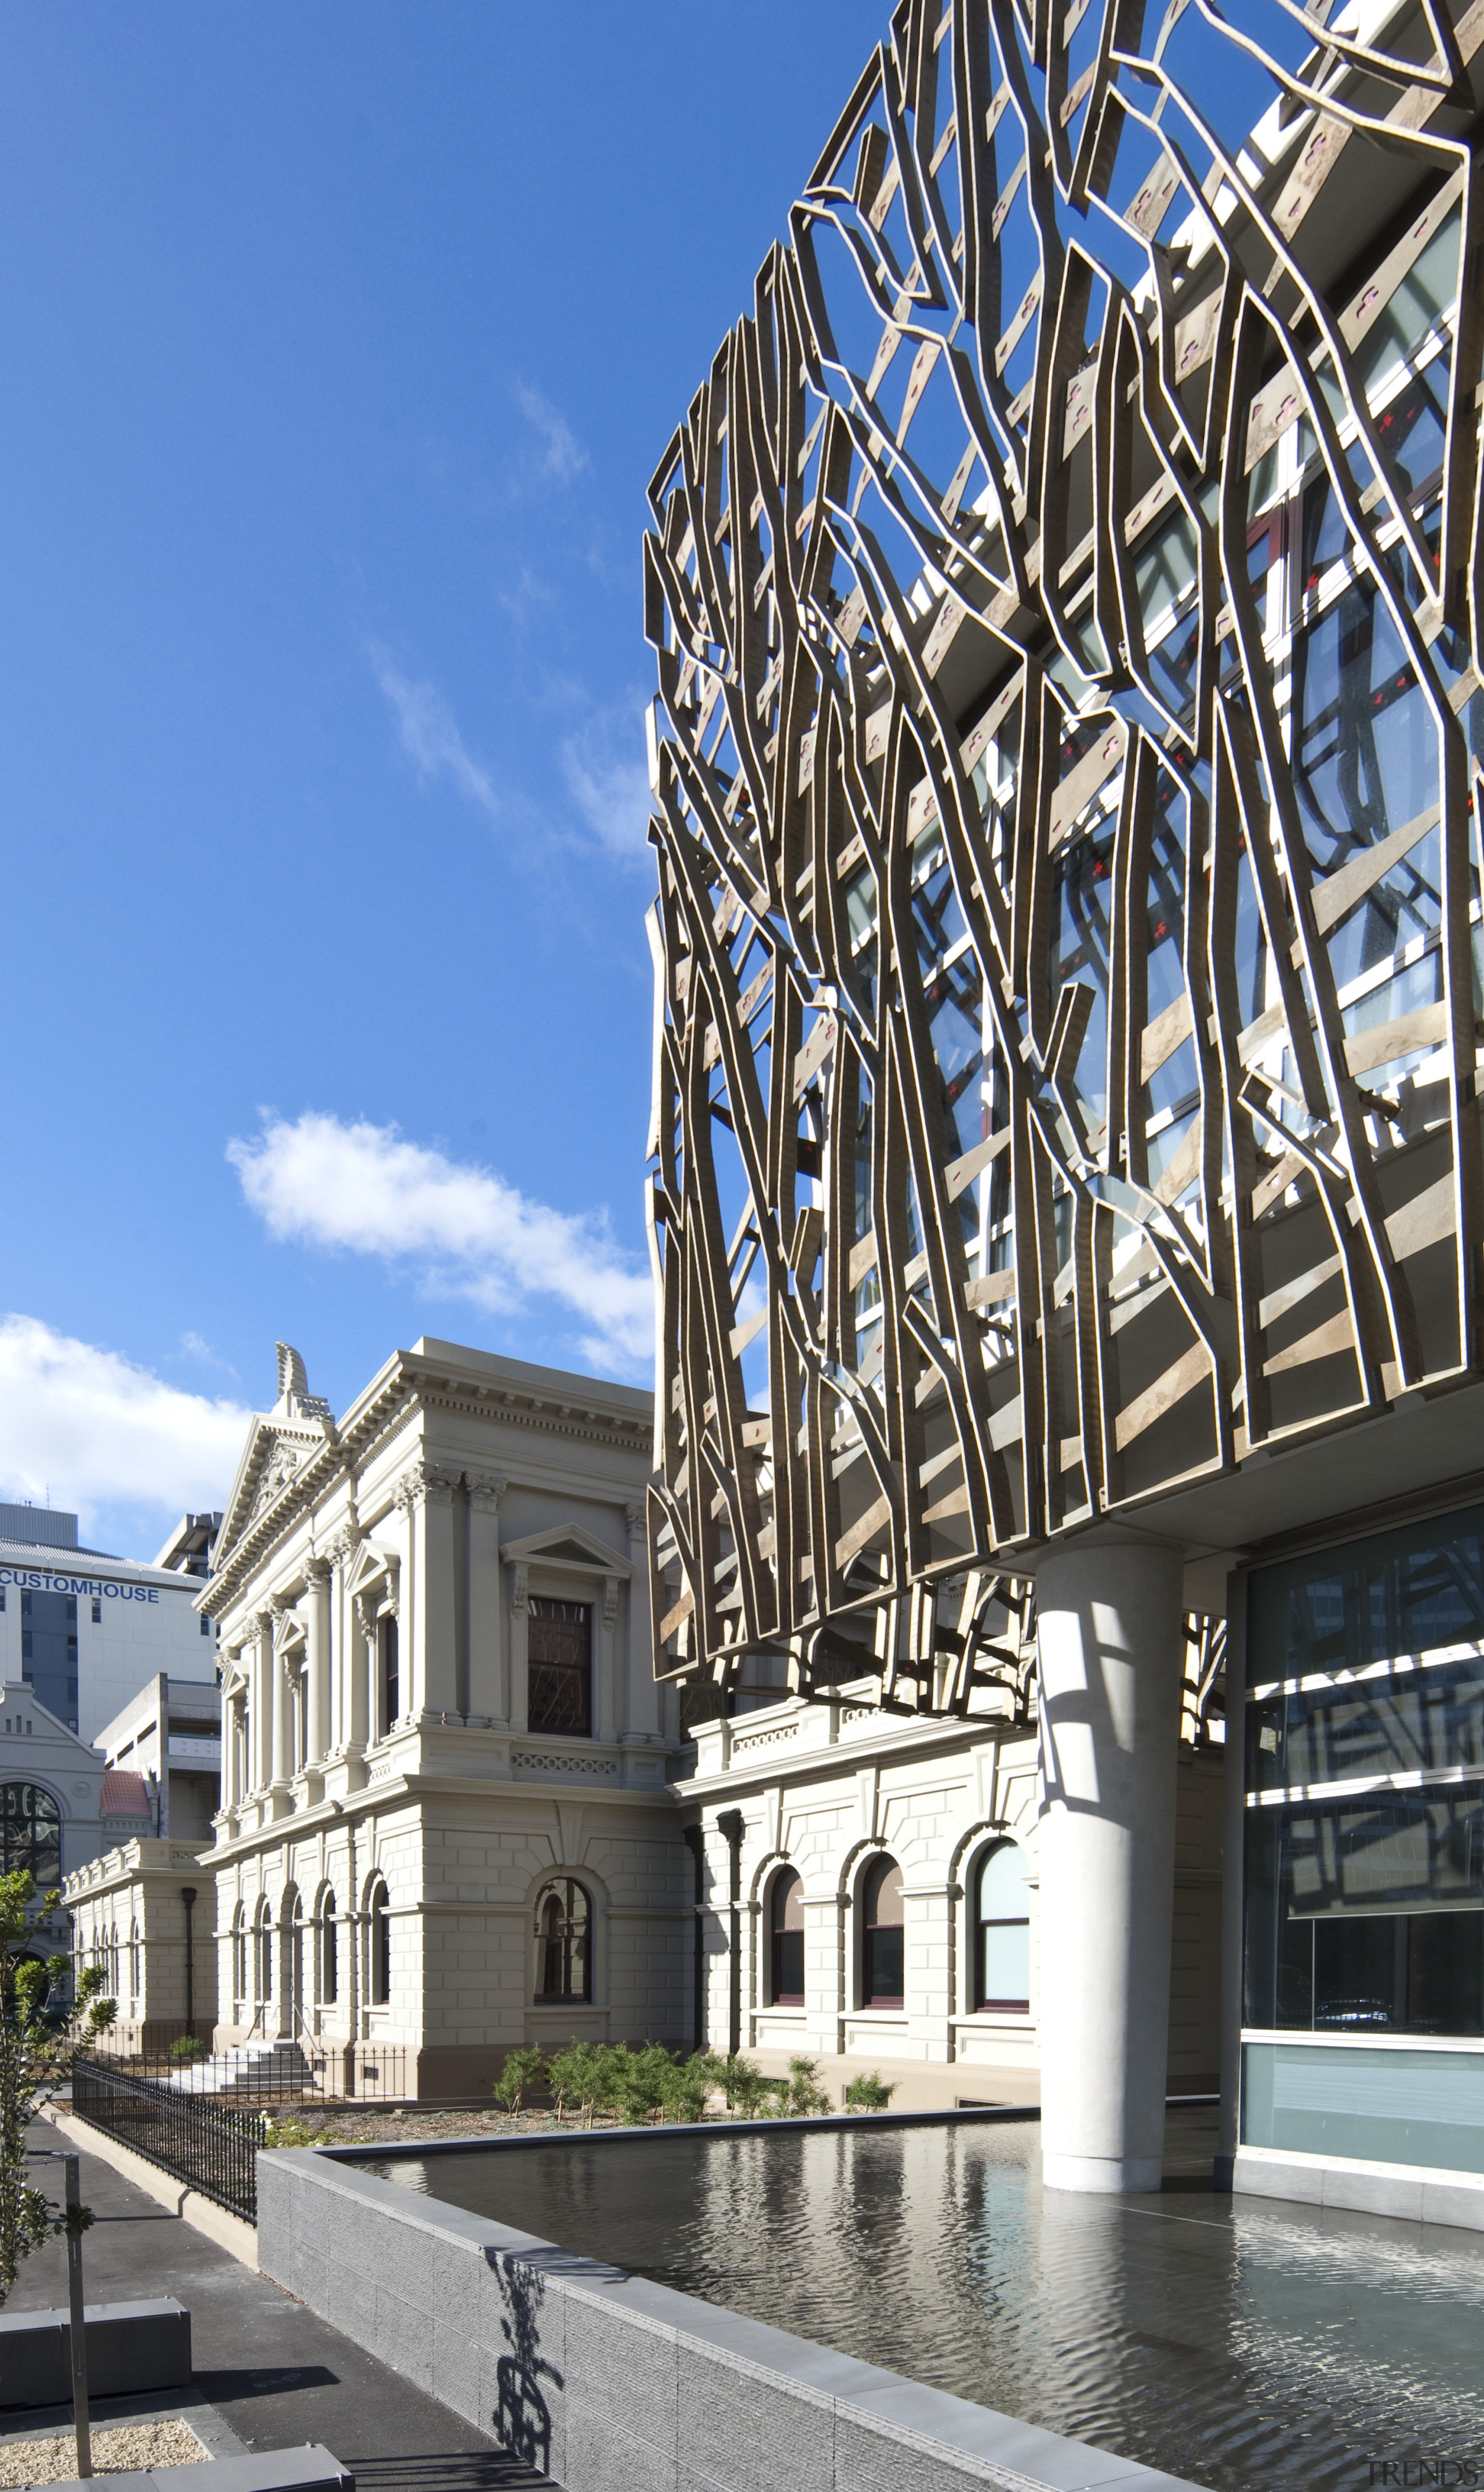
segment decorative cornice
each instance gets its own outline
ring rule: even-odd
[[[358,1478],[390,1439],[421,1410],[447,1412],[633,1454],[647,1447],[652,1422],[648,1415],[615,1413],[608,1419],[580,1400],[546,1402],[531,1392],[528,1408],[518,1407],[517,1389],[497,1386],[460,1392],[437,1367],[399,1355],[363,1408],[350,1407],[333,1439],[257,1414],[253,1425],[303,1437],[312,1449],[273,1502],[244,1525],[238,1537],[226,1547],[197,1604],[206,1615],[220,1617],[302,1521],[343,1481],[353,1492]],[[343,1530],[327,1546],[331,1557],[340,1557]]]

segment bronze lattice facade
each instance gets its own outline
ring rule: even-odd
[[[651,1537],[661,1670],[728,1685],[747,1655],[772,1651],[806,1694],[874,1668],[885,1702],[961,1710],[988,1677],[1024,1683],[1027,1644],[1016,1572],[1032,1552],[1102,1518],[1150,1518],[1181,1487],[1479,1378],[1479,757],[1484,751],[1478,506],[1479,177],[1484,7],[1144,9],[1134,0],[904,0],[653,480],[645,621],[656,651],[653,1207],[663,1315]]]

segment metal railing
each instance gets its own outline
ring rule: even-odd
[[[315,2035],[302,2020],[295,2033],[271,2039],[266,2035],[188,2060],[172,2059],[167,2048],[137,2051],[123,2036],[117,2049],[104,2036],[89,2054],[93,2062],[151,2080],[186,2096],[262,2105],[397,2102],[407,2098],[407,2046],[370,2041],[347,2043]]]
[[[263,2115],[206,2094],[193,2093],[104,2061],[81,2058],[73,2064],[72,2109],[75,2115],[220,2206],[254,2224],[256,2216],[255,2162],[264,2135]]]

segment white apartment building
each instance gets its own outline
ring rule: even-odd
[[[215,1874],[220,2044],[272,2035],[342,2055],[346,2080],[447,2098],[484,2091],[512,2044],[591,2036],[683,2038],[691,1870],[665,1767],[677,1729],[674,1701],[654,1683],[643,1501],[652,1450],[649,1394],[427,1339],[394,1354],[339,1421],[309,1388],[298,1353],[281,1346],[279,1400],[252,1421],[199,1608],[219,1625],[223,1660],[223,1795],[204,1884]]]
[[[200,1582],[179,1562],[169,1564],[170,1542],[159,1561],[147,1564],[78,1547],[76,1514],[15,1503],[0,1505],[0,1667],[6,1677],[30,1682],[39,1703],[91,1744],[147,1680],[163,1670],[177,1679],[215,1684],[217,1657],[214,1629],[193,1605]]]

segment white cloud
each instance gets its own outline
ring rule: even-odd
[[[165,1515],[222,1507],[242,1453],[250,1413],[232,1402],[181,1390],[110,1350],[66,1336],[38,1319],[13,1314],[0,1320],[0,1495],[77,1509],[85,1524],[104,1505],[158,1509]]]
[[[266,1113],[262,1133],[252,1142],[233,1141],[226,1151],[250,1204],[277,1238],[376,1256],[387,1261],[420,1261],[437,1287],[492,1312],[513,1313],[538,1297],[554,1298],[581,1318],[581,1353],[598,1365],[610,1360],[630,1368],[646,1366],[653,1356],[653,1301],[650,1275],[637,1272],[613,1242],[605,1217],[570,1216],[530,1201],[492,1171],[455,1161],[404,1139],[397,1129],[308,1111],[292,1122]]]
[[[516,385],[515,396],[523,415],[541,438],[545,446],[541,463],[543,472],[563,485],[571,482],[589,464],[586,453],[577,439],[563,415],[537,390],[523,383]]]
[[[601,711],[560,748],[560,760],[568,787],[591,832],[610,853],[633,862],[647,857],[647,826],[653,805],[644,742],[642,708],[637,697],[634,705]]]
[[[413,682],[401,673],[385,647],[374,641],[368,646],[377,681],[392,709],[403,748],[426,783],[446,771],[462,793],[493,818],[499,813],[499,802],[488,772],[469,755],[449,706],[431,682]]]

